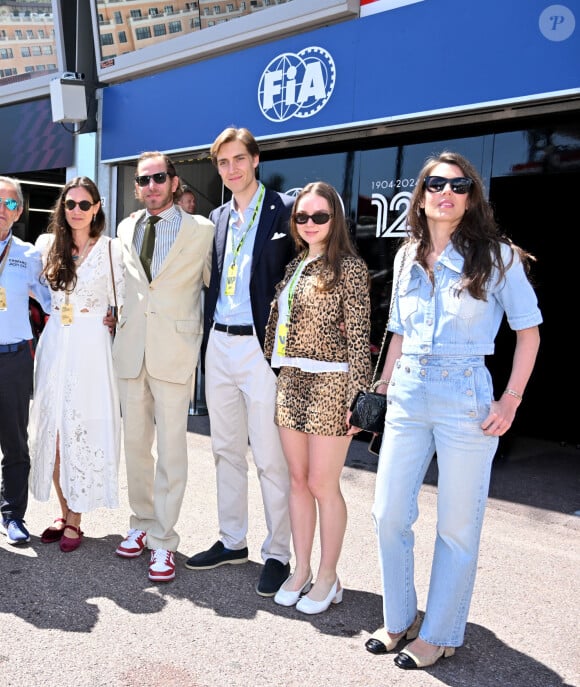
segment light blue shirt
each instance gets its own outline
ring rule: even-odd
[[[241,213],[235,207],[234,199],[231,200],[229,226],[226,241],[226,247],[222,271],[219,296],[216,305],[214,321],[222,324],[235,325],[253,325],[253,319],[250,296],[250,283],[253,252],[257,230],[260,219],[263,201],[263,184],[260,183],[245,212],[241,223]],[[234,296],[225,296],[226,282],[229,267],[233,264],[234,252],[251,222],[251,226],[236,257],[237,273]],[[262,199],[258,206],[260,195]]]
[[[494,342],[504,314],[511,329],[520,330],[538,325],[543,321],[535,293],[524,271],[523,265],[516,254],[502,281],[497,283],[497,270],[493,270],[487,293],[487,301],[477,300],[470,296],[466,288],[457,296],[457,288],[460,283],[463,266],[463,258],[449,242],[434,266],[434,286],[423,268],[413,260],[415,254],[414,247],[404,261],[404,265],[396,295],[387,329],[403,336],[402,353],[409,355],[427,354],[457,356],[491,355],[494,351]],[[399,272],[405,247],[396,254],[394,270],[395,280]],[[502,250],[504,264],[508,264],[511,256],[511,249],[504,244]]]
[[[162,219],[155,224],[155,242],[151,265],[151,274],[153,280],[156,277],[179,232],[181,224],[181,213],[177,207],[174,205],[157,215]],[[134,236],[134,244],[138,254],[140,253],[143,242],[146,221],[150,215],[147,211],[136,229]]]
[[[0,310],[0,344],[18,343],[32,338],[29,311],[29,297],[30,291],[46,313],[50,313],[51,305],[50,292],[46,284],[40,282],[40,276],[42,269],[42,262],[41,253],[32,245],[23,241],[9,233],[6,239],[0,242],[0,255],[12,236],[12,241],[3,270],[0,276],[0,286],[5,289],[7,306],[6,310]]]

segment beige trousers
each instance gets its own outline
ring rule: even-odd
[[[125,458],[126,464],[129,502],[132,512],[129,527],[146,531],[149,549],[161,548],[176,552],[179,544],[179,537],[174,528],[179,517],[187,480],[187,423],[192,381],[190,377],[184,384],[172,383],[150,377],[144,366],[136,379],[119,379],[119,391],[123,421]]]

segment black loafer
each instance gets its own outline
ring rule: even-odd
[[[248,547],[237,550],[227,549],[221,541],[217,541],[209,550],[198,553],[187,560],[184,565],[187,569],[199,570],[212,569],[227,564],[240,564],[248,562]]]
[[[266,561],[262,570],[259,581],[256,587],[257,594],[264,597],[271,597],[275,595],[290,574],[290,563],[284,564],[273,558],[266,559]]]

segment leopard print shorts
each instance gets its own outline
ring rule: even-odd
[[[279,426],[310,434],[326,436],[345,436],[348,429],[346,422],[348,386],[348,374],[343,372],[327,372],[317,373],[305,372],[296,367],[282,366],[277,381],[277,392],[275,412],[275,423]]]

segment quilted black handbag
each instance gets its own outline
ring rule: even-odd
[[[386,413],[386,394],[377,393],[373,390],[383,381],[379,380],[371,387],[372,391],[359,391],[352,402],[350,409],[351,411],[350,424],[363,430],[374,433],[383,433]]]

